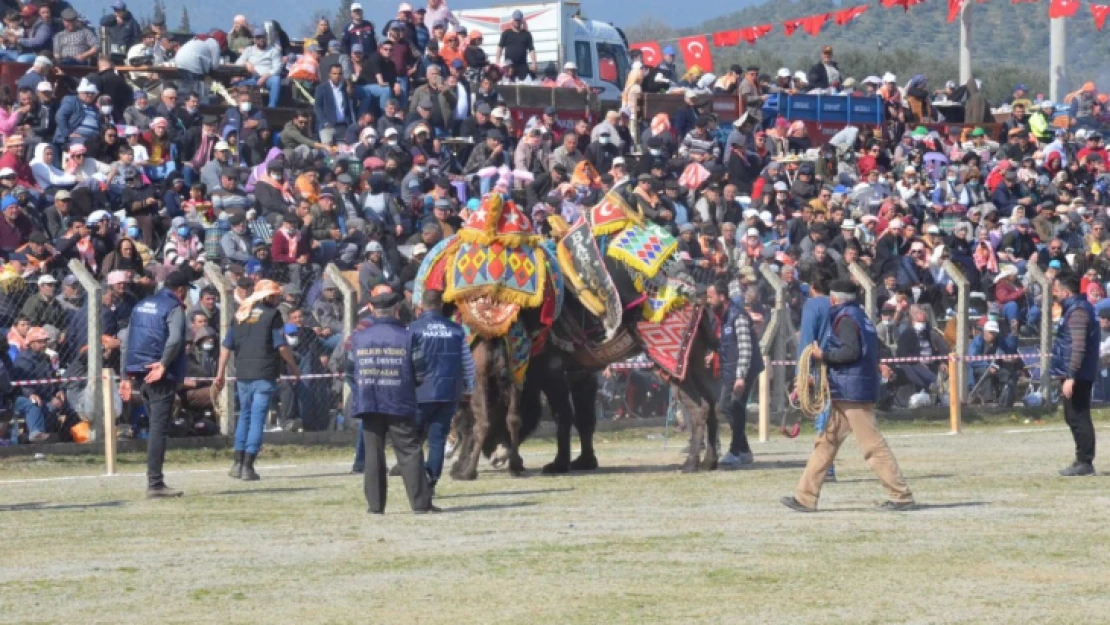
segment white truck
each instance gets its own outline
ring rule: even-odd
[[[601,101],[619,100],[630,65],[626,44],[620,32],[612,25],[583,17],[580,2],[561,1],[547,3],[497,6],[492,8],[459,10],[453,12],[460,24],[470,31],[477,30],[483,33],[483,48],[491,60],[495,60],[501,32],[511,27],[513,11],[520,10],[523,14],[527,30],[531,32],[536,51],[538,69],[542,73],[547,64],[552,63],[561,71],[564,63],[570,61],[577,65],[579,76],[597,92]]]

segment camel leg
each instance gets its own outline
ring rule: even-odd
[[[706,422],[706,407],[690,381],[687,380],[681,384],[672,383],[672,390],[674,395],[678,400],[687,416],[689,423],[690,441],[686,460],[680,469],[684,473],[690,473],[697,472],[700,467],[700,450],[701,444],[704,439]]]
[[[542,372],[537,372],[543,379],[531,389],[527,383],[522,398],[522,406],[525,411],[532,409],[540,410],[539,391],[541,387],[555,418],[557,427],[556,433],[557,451],[554,461],[544,466],[542,472],[546,474],[560,474],[567,473],[571,470],[570,453],[570,442],[571,430],[575,417],[570,398],[571,391],[566,378],[562,373],[549,368]],[[534,400],[535,404],[534,409],[528,403]],[[530,390],[535,390],[534,396],[529,394]]]
[[[719,448],[718,450],[719,432],[719,422],[717,416],[715,403],[711,400],[706,400],[706,453],[700,464],[700,470],[705,471],[712,471],[718,469]]]
[[[580,455],[570,465],[571,469],[577,471],[597,470],[598,463],[593,444],[593,439],[597,421],[596,403],[599,385],[597,373],[589,372],[576,378],[572,387],[572,393],[574,424],[578,432],[581,449]]]
[[[506,424],[509,434],[509,469],[512,476],[519,477],[523,475],[525,469],[523,460],[519,453],[519,447],[522,441],[521,432],[523,424],[520,412],[521,389],[514,387],[509,390],[509,404],[506,416]]]
[[[473,444],[473,414],[471,408],[468,404],[459,408],[452,421],[452,429],[456,435],[456,443],[454,451],[455,460],[452,465],[451,475],[458,479],[457,475],[464,468]]]
[[[473,356],[475,364],[475,387],[471,399],[471,412],[473,416],[473,424],[470,439],[470,448],[466,454],[460,454],[459,462],[453,467],[452,477],[461,480],[475,480],[477,476],[477,469],[485,440],[489,430],[488,390],[491,354],[487,343],[481,342],[475,347]]]

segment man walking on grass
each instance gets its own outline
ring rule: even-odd
[[[897,463],[885,440],[878,431],[874,411],[879,385],[879,360],[877,335],[873,326],[857,302],[857,288],[851,281],[837,280],[830,284],[830,326],[825,348],[814,345],[813,359],[827,363],[831,402],[830,413],[824,431],[818,434],[813,452],[793,495],[780,499],[784,505],[799,512],[815,512],[823,483],[841,445],[850,432],[854,432],[868,464],[879,477],[890,496],[880,509],[891,511],[913,510],[914,500]]]
[[[1050,374],[1061,381],[1061,393],[1064,405],[1065,419],[1072,433],[1076,449],[1074,463],[1058,472],[1065,477],[1094,475],[1095,435],[1090,409],[1093,384],[1098,374],[1101,331],[1092,306],[1086,297],[1081,294],[1079,273],[1060,274],[1053,283],[1053,295],[1063,308],[1060,321],[1057,325],[1051,355]]]

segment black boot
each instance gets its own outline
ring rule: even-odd
[[[254,464],[257,454],[246,454],[244,463],[242,467],[242,472],[241,479],[245,481],[256,481],[260,480],[260,477],[254,469]]]
[[[236,451],[234,454],[234,460],[228,475],[233,478],[238,479],[242,479],[243,468],[245,452],[243,451]]]

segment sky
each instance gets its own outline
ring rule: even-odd
[[[300,36],[312,13],[306,13],[306,4],[315,10],[325,8],[334,13],[338,1],[269,0],[264,1],[225,0],[221,2],[186,2],[182,0],[166,0],[168,25],[176,29],[184,4],[189,6],[191,24],[194,31],[215,28],[228,29],[235,14],[245,14],[252,23],[275,19],[292,35]],[[700,0],[692,5],[672,0],[582,0],[582,11],[588,18],[613,23],[619,27],[628,26],[647,15],[678,27],[695,25],[708,19],[734,11],[762,0]],[[379,26],[395,14],[396,2],[363,1],[368,13],[367,17]],[[89,17],[99,17],[106,6],[110,6],[109,0],[70,0],[75,7]],[[480,8],[509,4],[503,0],[447,0],[452,9]],[[153,0],[128,0],[129,8],[138,16],[151,15]],[[411,3],[417,7],[424,3],[418,0]]]

